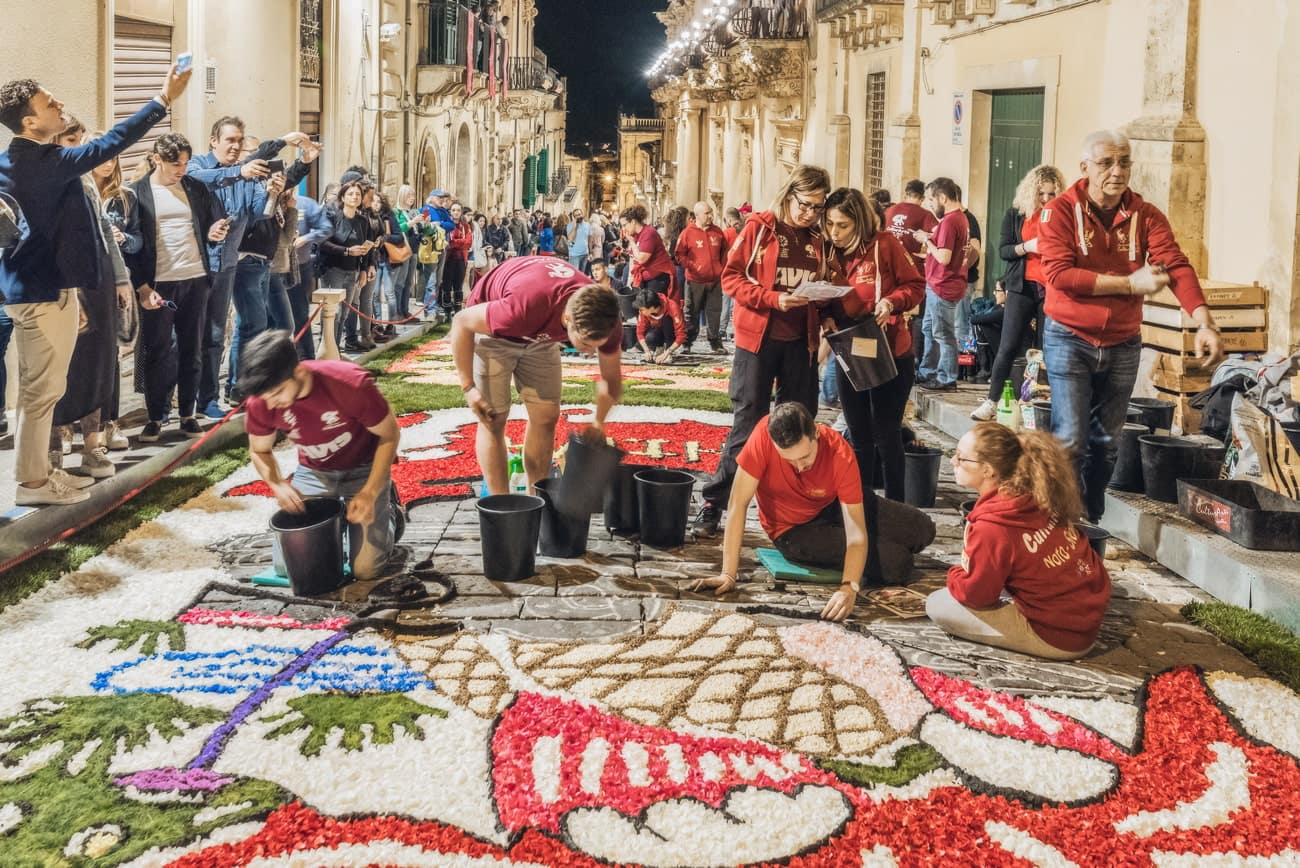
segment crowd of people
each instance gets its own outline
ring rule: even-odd
[[[316,362],[311,303],[317,287],[343,291],[334,335],[348,351],[364,351],[394,336],[394,325],[421,316],[449,321],[454,365],[478,425],[477,456],[490,494],[508,489],[504,428],[514,386],[528,413],[523,462],[530,487],[549,472],[560,405],[562,342],[600,358],[595,414],[586,434],[603,440],[604,421],[621,396],[623,352],[640,352],[647,363],[670,363],[703,335],[713,353],[734,339],[729,388],[733,422],[694,524],[697,537],[716,537],[726,514],[721,573],[698,584],[722,593],[736,585],[746,508],[756,498],[762,527],[789,560],[843,570],[843,582],[821,614],[839,620],[850,612],[863,582],[904,583],[936,532],[930,517],[903,502],[904,414],[913,390],[954,390],[960,353],[997,332],[997,346],[983,355],[990,392],[951,459],[958,483],[976,491],[962,562],[929,602],[930,617],[954,635],[1063,660],[1086,653],[1097,635],[1110,581],[1076,524],[1098,520],[1137,369],[1142,298],[1169,287],[1197,325],[1197,352],[1217,358],[1220,337],[1195,275],[1162,213],[1127,187],[1133,161],[1127,138],[1106,130],[1087,137],[1074,184],[1052,165],[1027,172],[1000,227],[998,294],[984,300],[979,268],[989,268],[979,224],[952,178],[907,181],[896,204],[888,192],[835,188],[821,167],[798,166],[766,211],[729,207],[720,224],[711,202],[671,208],[656,226],[641,205],[613,212],[478,211],[440,188],[424,197],[404,184],[391,202],[364,167],[352,166],[315,201],[297,190],[322,148],[300,131],[258,141],[234,115],[216,121],[203,154],[178,132],[159,136],[136,177],[125,180],[118,157],[163,117],[190,77],[173,69],[155,100],[105,134],[88,133],[39,83],[21,79],[0,87],[0,120],[15,136],[0,160],[0,205],[14,231],[0,231],[0,353],[12,329],[18,348],[17,504],[69,504],[87,499],[86,486],[115,472],[108,451],[121,445],[118,346],[131,343],[148,416],[140,440],[158,440],[173,419],[186,437],[244,404],[254,464],[286,510],[321,492],[350,499],[354,576],[377,575],[402,531],[389,471],[400,435],[391,410],[366,371],[348,362]],[[1014,432],[987,421],[1012,359],[1030,343],[1042,349],[1054,394],[1053,432]],[[270,453],[280,431],[299,447],[299,468],[285,480]],[[70,425],[80,426],[85,446],[79,474],[61,468]],[[863,334],[850,345],[883,373],[864,381],[836,338]],[[821,398],[843,410],[835,428],[815,424]]]

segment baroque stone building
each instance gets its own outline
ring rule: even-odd
[[[827,167],[835,183],[898,192],[905,180],[947,175],[965,187],[967,207],[995,234],[1019,177],[1039,161],[1057,165],[1070,180],[1079,176],[1081,139],[1095,128],[1123,128],[1134,142],[1133,188],[1166,211],[1187,253],[1205,277],[1233,283],[1257,282],[1269,290],[1269,348],[1284,353],[1300,344],[1300,231],[1300,132],[1291,103],[1300,81],[1300,59],[1291,48],[1300,38],[1300,6],[1284,2],[1244,5],[1228,0],[671,0],[661,16],[669,41],[649,80],[662,119],[666,202],[687,204],[701,197],[729,207],[746,201],[764,209],[792,166],[804,161]]]

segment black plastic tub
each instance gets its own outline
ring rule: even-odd
[[[1145,496],[1152,499],[1169,503],[1178,503],[1177,481],[1181,479],[1206,479],[1216,477],[1223,462],[1225,447],[1221,444],[1197,438],[1145,435],[1139,438]]]
[[[1109,483],[1110,487],[1124,491],[1139,492],[1144,490],[1140,444],[1138,439],[1151,433],[1145,424],[1126,422],[1123,427],[1120,434],[1116,463]]]
[[[291,513],[281,509],[272,515],[270,525],[280,549],[282,559],[292,592],[296,596],[311,597],[334,591],[345,584],[343,535],[347,528],[343,501],[336,498],[309,498],[304,500],[305,510],[301,513]]]
[[[977,499],[973,499],[962,501],[959,505],[959,510],[961,517],[964,523],[968,518],[969,514],[973,509],[977,503]]]
[[[1171,429],[1176,404],[1167,400],[1147,398],[1131,398],[1129,402],[1130,410],[1136,409],[1139,413],[1139,422],[1148,426],[1154,433],[1167,435]]]
[[[570,515],[558,510],[551,500],[551,490],[559,480],[552,478],[537,481],[535,485],[536,494],[546,502],[542,512],[539,536],[539,553],[544,556],[562,558],[578,558],[586,553],[590,523],[589,517]]]
[[[591,442],[577,433],[570,433],[568,440],[564,472],[551,488],[551,501],[557,509],[574,519],[587,518],[603,509],[605,492],[624,453],[603,440]]]
[[[535,574],[535,557],[540,530],[542,512],[546,502],[540,497],[521,494],[485,496],[475,503],[479,514],[483,568],[486,578],[498,581],[521,581]]]
[[[684,545],[692,492],[695,482],[694,476],[684,471],[666,469],[642,468],[635,474],[640,522],[640,541],[647,546],[663,549],[675,548]]]
[[[1178,481],[1178,499],[1180,512],[1199,524],[1248,549],[1268,551],[1300,551],[1300,502],[1247,480],[1183,479]]]
[[[1087,522],[1080,521],[1077,525],[1079,529],[1088,539],[1091,546],[1103,560],[1106,554],[1107,540],[1112,536],[1109,532],[1097,525]]]
[[[1044,432],[1049,434],[1052,433],[1052,401],[1039,399],[1032,402],[1035,426],[1035,430]]]
[[[603,506],[605,527],[610,534],[631,535],[639,532],[639,514],[635,473],[648,468],[643,465],[619,464],[605,492]]]
[[[930,508],[934,506],[941,464],[944,457],[941,450],[913,443],[905,447],[904,484],[904,503],[921,508]]]

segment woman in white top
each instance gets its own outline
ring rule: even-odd
[[[146,398],[149,420],[139,437],[142,442],[157,441],[170,410],[171,392],[176,389],[181,433],[194,438],[204,433],[194,416],[201,362],[201,349],[210,284],[208,245],[224,241],[229,225],[219,202],[202,183],[184,173],[193,151],[187,139],[178,133],[167,133],[157,140],[149,157],[149,172],[130,186],[137,199],[137,230],[142,242],[140,250],[126,259],[142,311],[136,364]]]

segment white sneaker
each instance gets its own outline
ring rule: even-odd
[[[22,485],[18,486],[15,500],[16,506],[65,505],[83,502],[89,499],[89,493],[71,488],[63,484],[53,473],[47,480],[45,484],[37,488],[30,488]]]
[[[116,421],[108,423],[103,432],[104,442],[108,450],[118,451],[130,449],[130,441],[121,429]]]
[[[970,418],[977,421],[990,421],[994,419],[996,415],[996,404],[992,400],[986,399],[970,414]]]
[[[71,425],[58,426],[58,431],[61,443],[61,453],[64,455],[69,455],[73,447],[74,433]]]
[[[75,476],[62,469],[51,469],[50,478],[58,481],[62,486],[76,490],[86,489],[95,483],[96,479],[86,476]]]
[[[105,479],[114,476],[116,471],[113,463],[108,457],[107,449],[101,446],[93,449],[89,452],[84,454],[81,464],[81,470],[94,479]]]

